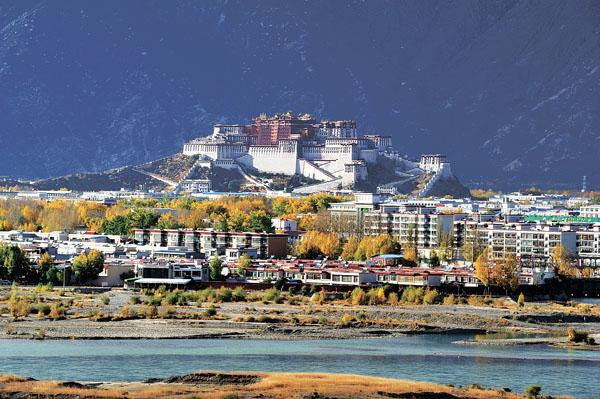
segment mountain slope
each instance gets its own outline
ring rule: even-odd
[[[321,118],[356,118],[362,132],[374,131],[392,135],[398,148],[414,157],[423,152],[440,152],[448,154],[455,172],[467,183],[513,188],[528,184],[578,187],[585,173],[590,187],[600,187],[600,114],[596,111],[600,100],[600,3],[593,1],[406,1],[386,0],[277,3],[271,1],[151,2],[49,2],[24,0],[0,9],[0,176],[43,177],[143,163],[179,151],[184,140],[207,133],[214,122],[244,122],[261,112],[295,111],[312,113]]]

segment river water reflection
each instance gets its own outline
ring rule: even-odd
[[[0,340],[0,372],[30,376],[40,379],[57,379],[95,381],[136,381],[148,378],[183,374],[204,369],[349,373],[419,380],[458,385],[478,384],[495,387],[507,387],[519,392],[532,383],[541,385],[546,393],[573,395],[579,397],[600,397],[600,352],[550,348],[543,345],[511,346],[471,346],[452,344],[453,341],[473,338],[472,336],[420,335],[390,339],[273,341],[269,340],[112,340],[86,341],[50,340],[42,341],[20,340]]]

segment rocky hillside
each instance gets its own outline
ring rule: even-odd
[[[177,153],[171,156],[137,166],[130,166],[113,169],[98,173],[84,173],[74,174],[53,178],[40,180],[32,184],[33,188],[44,190],[52,190],[64,188],[77,191],[119,190],[123,188],[127,190],[163,190],[169,187],[168,183],[162,180],[177,182],[182,179],[184,174],[189,170],[196,158]]]
[[[470,184],[512,188],[535,185],[579,186],[583,174],[592,188],[600,186],[597,164],[600,160],[600,86],[600,3],[594,0],[564,1],[481,0],[457,1],[440,0],[401,2],[395,0],[276,2],[269,1],[149,2],[141,9],[136,2],[119,2],[114,8],[95,2],[24,0],[0,5],[0,175],[15,177],[47,177],[80,172],[93,172],[145,162],[180,151],[183,141],[208,132],[214,122],[244,122],[261,112],[295,111],[312,113],[319,118],[356,118],[361,131],[393,135],[397,147],[412,157],[424,152],[443,152],[451,158],[455,172]]]

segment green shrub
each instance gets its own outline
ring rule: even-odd
[[[530,385],[524,389],[524,394],[527,399],[536,399],[540,396],[542,389],[539,385]]]
[[[99,298],[101,303],[104,305],[108,305],[110,302],[110,298],[106,295],[101,295]]]
[[[576,343],[587,342],[588,338],[588,334],[584,332],[580,332],[575,330],[575,329],[571,327],[567,329],[568,342]]]
[[[263,301],[273,302],[277,302],[280,297],[280,291],[273,287],[273,288],[270,289],[266,291],[266,292],[263,296]]]
[[[130,303],[136,305],[141,303],[141,301],[140,297],[136,295],[137,296],[132,296],[130,299]]]
[[[151,296],[146,299],[145,303],[150,306],[160,306],[162,302],[162,299],[159,297],[153,296]]]
[[[361,322],[366,320],[366,313],[362,311],[361,311],[357,313],[356,318],[357,321],[361,321]]]
[[[246,299],[246,294],[245,290],[241,287],[238,287],[234,289],[232,293],[232,297],[233,301],[238,302],[244,302]]]
[[[204,316],[209,317],[213,317],[217,315],[217,308],[214,306],[212,305],[203,312]]]
[[[208,287],[198,293],[198,300],[201,302],[215,302],[216,300],[216,292],[212,287]]]
[[[47,316],[49,315],[51,311],[51,307],[47,304],[42,304],[39,306],[38,315],[41,316]]]
[[[232,291],[231,289],[224,287],[220,287],[216,292],[216,300],[219,302],[231,302],[233,298]]]
[[[168,305],[175,305],[184,306],[188,304],[188,299],[186,295],[181,291],[177,289],[173,291],[168,293],[164,298],[164,303]]]
[[[311,287],[310,287],[307,285],[303,285],[300,290],[300,294],[304,296],[308,296],[310,295]]]

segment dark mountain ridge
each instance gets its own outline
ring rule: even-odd
[[[47,177],[86,171],[93,172],[150,161],[178,151],[185,140],[208,133],[214,122],[245,122],[261,112],[309,112],[320,118],[356,118],[361,131],[392,135],[397,148],[415,158],[422,152],[446,152],[457,175],[467,183],[507,189],[531,185],[577,188],[586,174],[589,188],[600,187],[600,114],[597,110],[600,103],[600,3],[593,1],[414,1],[378,0],[369,2],[336,0],[324,2],[227,1],[129,2],[21,1],[0,8],[0,175],[19,177]]]

